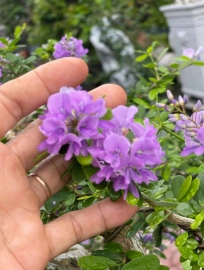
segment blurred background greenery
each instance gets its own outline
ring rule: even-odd
[[[0,0],[0,25],[6,26],[6,32],[8,37],[12,37],[14,30],[16,26],[26,22],[28,29],[24,32],[22,42],[31,48],[46,43],[48,39],[52,39],[59,40],[66,33],[71,33],[75,37],[84,40],[84,47],[89,48],[88,62],[90,70],[90,75],[84,86],[88,90],[101,84],[109,81],[110,74],[105,73],[95,51],[93,46],[90,41],[90,36],[91,30],[94,25],[102,26],[102,18],[106,17],[110,23],[109,28],[118,29],[125,33],[136,50],[141,49],[145,49],[150,45],[153,40],[157,40],[166,46],[168,43],[167,38],[168,28],[163,14],[159,11],[159,7],[174,2],[173,0],[59,0]],[[141,76],[148,77],[147,71],[134,62],[133,71],[135,77]],[[120,59],[120,44],[116,44],[115,48],[111,48],[114,52],[116,58]]]

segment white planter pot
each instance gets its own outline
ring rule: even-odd
[[[164,6],[160,8],[167,20],[170,30],[169,37],[169,41],[172,48],[177,56],[181,56],[184,49],[188,48],[192,48],[196,51],[199,46],[204,46],[204,0],[199,2],[190,4],[175,4]],[[192,66],[194,67],[189,67],[181,71],[180,80],[182,87],[182,92],[190,96],[198,98],[204,99],[204,67]],[[204,54],[200,57],[204,59]]]

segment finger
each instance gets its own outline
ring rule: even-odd
[[[41,123],[40,119],[32,123],[22,132],[15,138],[7,144],[10,149],[17,155],[23,164],[27,171],[34,167],[38,162],[33,160],[39,155],[37,148],[39,144],[43,141],[44,137],[39,130],[39,126]],[[125,105],[127,98],[126,100],[126,95],[124,90],[120,86],[109,84],[99,87],[89,92],[93,96],[95,100],[105,95],[106,106],[110,108],[114,108],[121,104]]]
[[[55,156],[50,156],[43,161],[42,160],[41,164],[32,172],[38,175],[48,187],[52,197],[52,195],[53,195],[66,186],[69,181],[71,177],[70,175],[65,175],[62,179],[62,174],[66,172],[66,171],[69,167],[71,165],[72,161],[65,161],[63,155],[57,155]],[[40,208],[45,202],[48,198],[47,197],[47,191],[43,185],[37,180],[35,176],[29,176],[28,179],[31,183],[33,189],[38,199],[39,205]]]
[[[116,202],[112,202],[108,199],[102,201],[82,210],[75,211],[64,215],[58,218],[54,221],[46,225],[45,226],[46,233],[48,238],[50,242],[51,253],[51,257],[53,258],[60,254],[75,244],[92,237],[97,235],[109,229],[114,228],[123,224],[131,218],[136,212],[139,208],[128,205],[122,198]]]
[[[65,85],[74,87],[82,83],[87,76],[88,72],[87,65],[81,59],[75,58],[63,58],[58,60],[53,61],[41,66],[34,70],[14,80],[10,81],[6,83],[1,86],[0,97],[0,112],[1,110],[0,118],[1,128],[0,133],[0,137],[3,137],[9,129],[13,127],[22,117],[27,115],[39,107],[46,103],[47,100],[50,95],[58,91],[60,87],[65,86]]]

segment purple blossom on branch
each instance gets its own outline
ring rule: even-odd
[[[196,52],[194,49],[190,48],[186,48],[183,52],[183,56],[185,56],[191,59],[199,60],[200,58],[200,54],[204,51],[204,47],[202,46],[200,46],[197,50]]]
[[[83,46],[83,41],[81,40],[79,40],[73,37],[69,37],[69,39],[65,34],[59,42],[55,44],[54,49],[53,56],[56,60],[57,59],[65,57],[75,57],[80,58],[87,54],[88,53],[88,49],[85,49]]]

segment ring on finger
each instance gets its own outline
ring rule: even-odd
[[[32,173],[28,175],[30,177],[31,176],[35,178],[43,187],[46,193],[47,197],[48,200],[51,196],[52,195],[49,187],[45,181],[38,175],[34,173]]]

